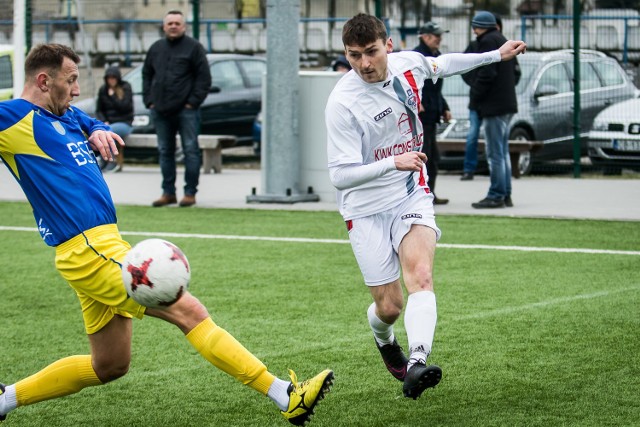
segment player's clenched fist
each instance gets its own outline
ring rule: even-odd
[[[395,164],[397,170],[406,171],[414,171],[416,172],[421,170],[423,165],[427,160],[427,155],[421,152],[407,152],[400,155],[396,155],[394,158]]]

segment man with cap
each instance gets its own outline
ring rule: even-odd
[[[438,163],[440,156],[436,139],[437,124],[442,120],[448,122],[451,118],[449,107],[442,94],[443,79],[438,79],[435,83],[430,79],[425,81],[422,91],[419,116],[424,130],[424,139],[422,150],[427,156],[428,185],[434,196],[434,204],[447,204],[450,200],[437,197],[435,190],[436,180],[438,172]],[[444,30],[436,23],[431,21],[422,25],[419,30],[419,45],[413,50],[430,57],[438,57],[441,53],[439,49],[443,34],[450,31]]]
[[[490,173],[490,188],[485,198],[476,203],[472,203],[472,207],[477,209],[488,208],[500,208],[513,206],[511,195],[511,167],[508,143],[510,118],[518,111],[515,88],[517,81],[517,60],[511,60],[493,64],[483,67],[476,72],[470,90],[470,105],[474,106],[479,116],[483,121]],[[487,11],[478,11],[472,20],[471,25],[477,40],[477,53],[492,51],[507,41],[498,29],[495,15]]]

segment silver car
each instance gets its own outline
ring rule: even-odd
[[[640,99],[631,99],[611,106],[600,112],[595,119],[588,140],[588,153],[591,160],[594,165],[603,167],[606,174],[620,174],[623,167],[640,171]]]
[[[522,140],[543,141],[542,148],[527,156],[521,156],[518,167],[521,175],[528,174],[536,165],[546,161],[573,158],[573,127],[574,105],[573,76],[574,60],[573,49],[547,52],[529,52],[518,57],[522,75],[516,89],[518,104],[518,113],[514,115],[510,123],[510,140]],[[640,92],[616,60],[596,51],[582,49],[580,59],[581,67],[580,72],[581,102],[580,117],[581,153],[587,155],[586,139],[595,117],[603,109],[618,102],[639,96]],[[469,88],[459,75],[444,79],[443,94],[449,105],[455,120],[442,126],[440,139],[466,139],[469,127],[468,110]],[[440,167],[444,169],[461,169],[464,152],[441,151]]]

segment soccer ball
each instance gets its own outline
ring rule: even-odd
[[[122,278],[128,295],[141,305],[151,308],[160,308],[167,307],[178,301],[188,288],[191,274],[188,260],[182,251],[175,245],[168,241],[160,239],[147,239],[136,244],[126,255],[122,264]]]

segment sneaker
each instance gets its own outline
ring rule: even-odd
[[[408,371],[404,381],[403,390],[404,396],[416,400],[422,393],[425,389],[435,387],[440,381],[442,376],[442,372],[441,368],[435,365],[426,366],[422,363],[415,363]]]
[[[0,384],[0,395],[2,395],[4,393],[5,389],[5,385],[1,383]],[[0,422],[6,420],[6,414],[4,415],[0,415]]]
[[[466,181],[473,180],[474,178],[474,174],[471,172],[464,172],[462,176],[460,178],[461,181]]]
[[[177,199],[175,195],[176,194],[170,194],[164,193],[159,199],[155,200],[152,204],[153,207],[159,207],[166,206],[170,204],[174,204],[177,203]]]
[[[383,360],[387,369],[394,377],[400,381],[404,381],[407,371],[408,358],[404,354],[396,339],[392,342],[394,343],[380,346],[375,338],[374,339],[377,347],[381,354]]]
[[[324,398],[325,394],[329,392],[333,383],[334,376],[333,371],[327,369],[310,379],[298,384],[296,375],[291,369],[289,372],[292,383],[289,387],[288,392],[290,397],[289,404],[287,411],[281,411],[281,414],[292,424],[300,426],[308,422],[314,413],[314,408],[318,402]]]
[[[499,199],[491,198],[487,197],[476,203],[472,203],[472,207],[477,209],[490,208],[501,208],[505,207],[505,203],[503,200]]]
[[[504,205],[507,207],[514,207],[513,202],[510,196],[506,196],[504,200]]]

